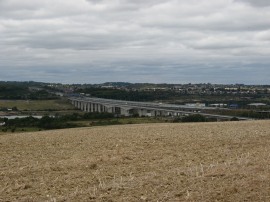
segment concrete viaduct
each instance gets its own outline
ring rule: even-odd
[[[219,115],[206,113],[207,110],[212,110],[217,108],[209,107],[192,107],[184,105],[176,105],[160,103],[148,102],[139,102],[118,100],[106,99],[90,97],[70,97],[69,99],[75,107],[82,110],[86,112],[104,112],[113,113],[119,116],[131,116],[137,113],[140,117],[143,116],[155,117],[158,116],[186,116],[192,114],[200,114],[206,117],[213,118],[220,120],[230,120],[234,116]],[[249,118],[241,117],[236,117],[240,120],[249,120]]]

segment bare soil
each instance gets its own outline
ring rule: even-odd
[[[0,201],[48,201],[52,202],[59,201],[270,201],[270,121],[249,121],[243,122],[197,123],[128,125],[59,130],[30,133],[0,135]]]

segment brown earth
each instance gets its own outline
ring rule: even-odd
[[[100,127],[60,130],[21,134],[14,134],[0,135],[0,201],[142,201],[270,201],[270,121],[253,121],[248,122],[195,123],[187,124],[155,124]]]

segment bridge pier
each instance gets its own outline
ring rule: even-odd
[[[109,113],[113,113],[113,111],[112,106],[107,106],[107,112]]]
[[[84,108],[83,102],[80,102],[80,108],[83,112]]]
[[[97,104],[95,103],[93,103],[93,112],[97,112]]]
[[[87,104],[88,103],[84,102],[84,111],[87,112]]]
[[[89,114],[90,110],[90,103],[87,103],[87,111]]]
[[[75,102],[75,106],[78,110],[80,108],[79,105],[79,101],[77,101]]]
[[[138,109],[138,113],[140,117],[145,116],[146,116],[146,110],[144,109]]]
[[[123,116],[129,116],[129,110],[124,108],[120,108],[120,114]]]
[[[93,112],[93,104],[91,103],[89,103],[90,107],[90,112]]]

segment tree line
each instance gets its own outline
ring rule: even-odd
[[[16,128],[31,127],[37,127],[37,128],[46,130],[53,129],[74,128],[80,126],[75,123],[73,123],[74,121],[87,120],[100,119],[104,119],[113,118],[114,116],[113,114],[109,113],[87,113],[83,114],[73,113],[73,114],[58,116],[57,115],[52,117],[47,115],[39,119],[32,116],[27,117],[23,118],[7,119],[9,118],[1,118],[0,121],[6,124],[2,127],[2,131],[5,132],[9,129],[14,132]]]

